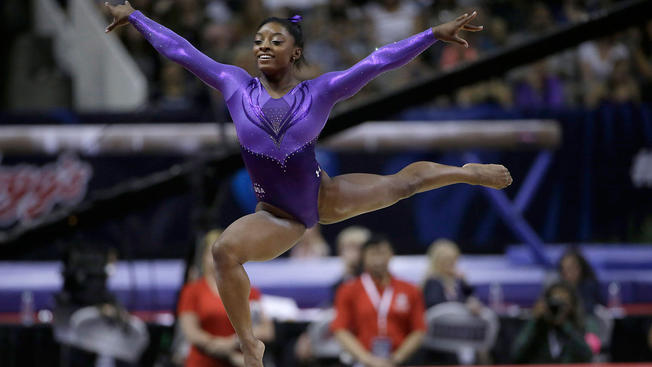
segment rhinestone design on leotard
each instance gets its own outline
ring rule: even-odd
[[[242,104],[246,117],[254,124],[267,133],[277,148],[280,148],[281,143],[284,136],[287,131],[298,122],[304,119],[308,114],[312,105],[312,98],[307,83],[301,83],[289,94],[292,98],[292,104],[290,105],[282,98],[277,99],[271,98],[266,102],[264,106],[260,107],[260,98],[263,87],[259,79],[253,78],[247,87],[242,99]]]
[[[288,159],[297,154],[302,152],[305,148],[312,148],[314,151],[314,146],[319,138],[316,138],[307,142],[303,145],[294,151],[285,155],[282,161],[275,158],[262,153],[259,153],[252,150],[241,144],[240,143],[240,148],[255,156],[264,158],[268,160],[272,161],[279,165],[283,172],[286,173],[286,164]],[[319,177],[319,174],[316,175]]]

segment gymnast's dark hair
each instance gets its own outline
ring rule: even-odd
[[[284,26],[288,32],[292,35],[295,41],[296,46],[300,47],[304,51],[304,40],[303,31],[300,22],[302,18],[296,15],[294,17],[290,18],[269,17],[261,22],[257,29],[259,29],[263,26],[268,23],[278,23]],[[294,65],[300,68],[304,64],[308,64],[304,57],[304,53],[302,51],[300,58],[294,61]]]

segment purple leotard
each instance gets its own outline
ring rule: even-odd
[[[378,49],[348,70],[326,73],[314,79],[301,82],[283,97],[276,99],[270,96],[257,77],[252,77],[244,70],[238,67],[219,63],[200,52],[187,41],[170,30],[146,17],[138,10],[129,15],[129,20],[161,54],[183,66],[210,86],[222,92],[233,120],[242,150],[243,159],[251,178],[258,201],[269,203],[289,213],[308,228],[319,222],[318,199],[321,169],[315,158],[315,143],[335,103],[352,96],[375,77],[384,72],[404,65],[433,44],[436,40],[431,29]]]

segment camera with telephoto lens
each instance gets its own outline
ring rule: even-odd
[[[555,318],[559,316],[563,310],[567,307],[567,303],[557,298],[552,297],[548,297],[546,300],[547,306],[549,310],[552,317]]]

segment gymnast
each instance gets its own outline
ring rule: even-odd
[[[265,345],[253,335],[249,306],[250,281],[242,264],[250,261],[265,261],[275,258],[292,247],[307,229],[318,223],[328,224],[387,207],[414,194],[457,183],[463,183],[501,189],[511,184],[512,179],[508,170],[502,165],[466,164],[461,168],[424,161],[410,164],[394,174],[385,176],[358,173],[329,177],[316,160],[314,150],[317,139],[336,103],[352,96],[379,74],[406,64],[438,40],[455,43],[468,47],[468,42],[459,36],[460,31],[480,31],[483,27],[470,24],[478,12],[462,15],[454,20],[434,27],[400,41],[381,47],[347,70],[326,73],[314,79],[299,81],[294,70],[302,60],[304,44],[300,15],[288,19],[272,17],[262,22],[253,38],[252,51],[261,75],[254,78],[241,68],[216,62],[196,49],[188,41],[134,9],[127,0],[124,5],[106,5],[114,19],[105,32],[131,23],[159,53],[187,69],[207,84],[223,94],[236,129],[244,162],[251,177],[258,202],[255,213],[247,215],[233,222],[213,245],[212,252],[217,272],[217,285],[229,318],[239,338],[247,367],[261,367]]]

